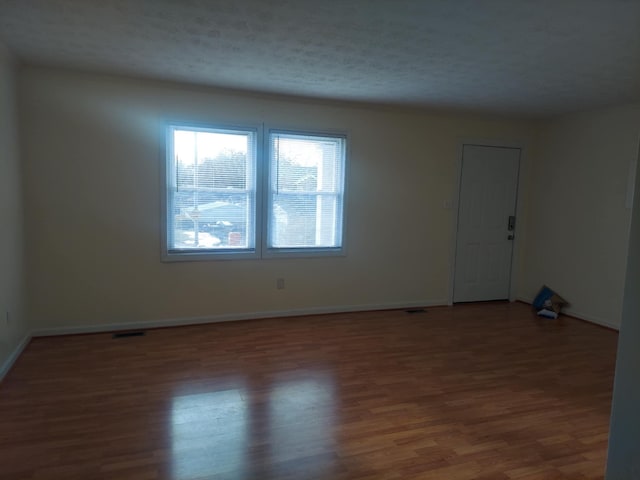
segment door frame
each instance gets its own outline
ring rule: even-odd
[[[458,138],[457,143],[457,155],[455,181],[452,203],[452,244],[450,250],[450,256],[449,283],[447,305],[453,305],[457,245],[460,197],[462,176],[463,154],[465,145],[504,148],[513,148],[520,149],[520,154],[516,198],[516,222],[512,255],[509,291],[509,302],[516,301],[516,288],[518,284],[518,267],[522,243],[520,237],[525,233],[524,222],[524,202],[520,200],[525,196],[525,180],[528,170],[526,142],[496,139]]]

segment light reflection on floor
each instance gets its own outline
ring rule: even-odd
[[[305,373],[291,377],[275,379],[269,383],[247,381],[245,385],[260,385],[255,392],[247,387],[203,393],[186,394],[174,397],[171,413],[173,479],[179,480],[191,480],[205,477],[243,479],[257,476],[278,478],[279,473],[292,470],[291,461],[301,458],[316,458],[335,449],[333,430],[336,412],[334,384],[330,377],[322,373]],[[319,473],[329,467],[321,463],[306,462],[304,473],[309,474],[311,469]]]
[[[200,478],[204,475],[217,475],[229,470],[240,469],[245,463],[244,455],[246,450],[248,410],[241,390],[233,389],[207,393],[201,393],[174,397],[171,414],[172,430],[172,449],[173,479],[182,480]]]
[[[283,461],[315,454],[323,453],[334,449],[332,433],[332,429],[334,418],[334,399],[333,385],[327,382],[325,378],[310,377],[294,380],[290,380],[276,384],[270,392],[269,413],[271,424],[270,443],[272,458]]]

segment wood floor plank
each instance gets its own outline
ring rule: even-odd
[[[371,312],[270,319],[150,330],[143,336],[114,339],[108,333],[34,339],[0,385],[0,479],[235,479],[442,479],[463,480],[602,479],[606,454],[617,333],[567,317],[555,321],[536,318],[524,304],[495,303],[433,308],[424,314],[410,315],[402,311]]]

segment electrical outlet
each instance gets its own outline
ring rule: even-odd
[[[281,290],[285,288],[285,283],[284,278],[278,278],[276,281],[276,289]]]

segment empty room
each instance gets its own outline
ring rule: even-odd
[[[640,135],[640,2],[636,0],[483,1],[353,0],[0,0],[0,479],[352,480],[435,479],[471,480],[640,479],[640,205],[638,163]]]

